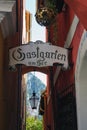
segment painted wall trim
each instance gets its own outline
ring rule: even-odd
[[[64,47],[67,48],[69,47],[71,43],[75,33],[77,26],[79,22],[79,20],[77,16],[75,15],[71,25],[70,29],[68,33]],[[61,68],[62,67],[57,67],[56,72],[54,76],[54,86],[56,82],[60,72]]]
[[[69,31],[67,37],[64,47],[67,48],[69,47],[71,43],[75,33],[77,26],[79,22],[79,20],[77,16],[75,14],[75,16],[72,23]]]

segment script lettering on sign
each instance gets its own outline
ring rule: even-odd
[[[68,54],[67,49],[56,46],[51,45],[47,44],[37,44],[31,43],[33,44],[27,44],[13,48],[9,50],[9,65],[12,66],[18,64],[23,64],[27,66],[36,66],[38,67],[51,66],[55,63],[58,63],[63,65],[67,67],[68,65]]]

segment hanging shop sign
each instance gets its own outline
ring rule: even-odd
[[[46,44],[41,44],[44,42],[40,42],[40,41],[38,42],[31,42],[28,44],[24,44],[21,46],[20,46],[13,48],[9,49],[9,65],[12,66],[16,65],[17,64],[23,64],[27,66],[36,66],[38,67],[51,66],[55,63],[61,64],[65,66],[66,68],[68,65],[68,51],[67,49],[52,45],[48,44],[44,43]]]

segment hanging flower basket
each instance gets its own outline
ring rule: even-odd
[[[61,13],[63,9],[64,4],[64,0],[46,0],[45,3],[45,5],[43,5],[44,7],[39,8],[36,13],[35,15],[37,23],[41,25],[42,26],[48,26],[52,23],[54,19],[57,14],[57,13]]]
[[[52,22],[56,15],[56,12],[51,8],[45,7],[41,7],[43,8],[38,9],[35,16],[36,18],[37,23],[41,25],[42,26],[49,26]]]
[[[61,13],[63,11],[64,1],[65,0],[46,0],[46,4],[45,2],[46,6],[47,7],[48,7],[54,10],[58,13]]]

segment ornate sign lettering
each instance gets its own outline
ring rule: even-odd
[[[67,49],[56,46],[51,45],[47,44],[39,44],[41,43],[36,44],[32,42],[32,44],[27,44],[13,48],[9,50],[9,65],[12,66],[18,64],[23,64],[27,66],[36,66],[40,67],[47,66],[51,66],[55,63],[58,63],[63,65],[67,67],[68,65],[68,54]]]

